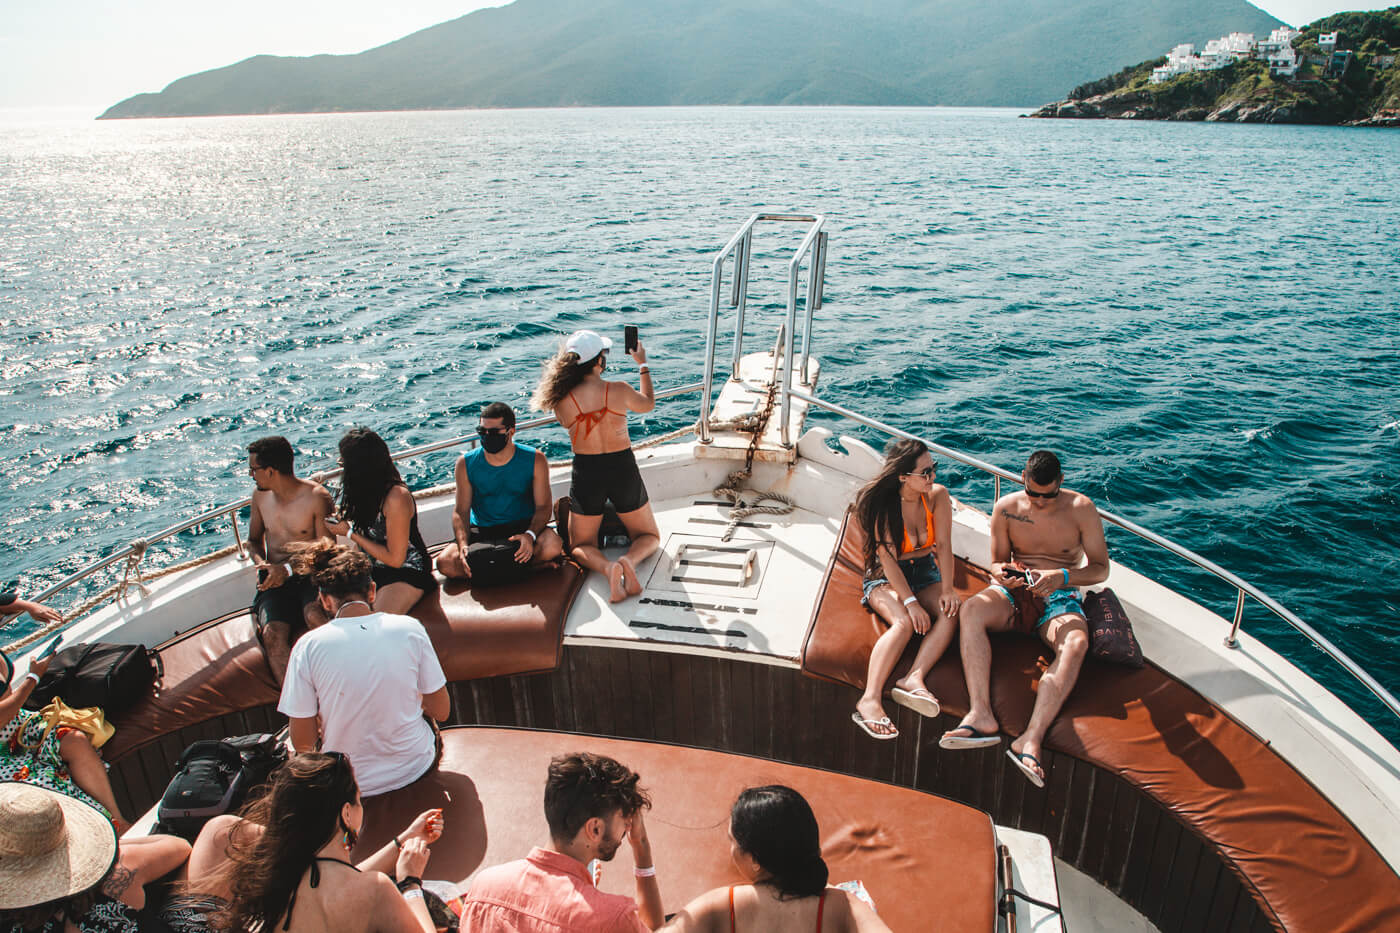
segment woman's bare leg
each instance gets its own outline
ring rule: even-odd
[[[67,766],[74,783],[106,809],[112,817],[120,832],[130,825],[120,813],[103,761],[86,734],[75,729],[64,735],[59,741],[59,754]]]
[[[650,502],[638,509],[625,513],[619,513],[619,518],[628,531],[631,543],[627,553],[619,561],[626,571],[625,589],[628,595],[636,595],[641,593],[642,585],[637,572],[637,565],[655,553],[659,547],[659,531]]]
[[[407,615],[422,597],[425,591],[406,582],[400,581],[377,588],[374,600],[374,609],[379,612],[402,615]]]

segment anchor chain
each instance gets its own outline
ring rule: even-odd
[[[722,485],[712,490],[715,497],[729,501],[731,505],[728,524],[721,536],[722,542],[730,540],[740,521],[755,514],[783,515],[793,512],[795,504],[791,498],[771,490],[761,491],[743,485],[745,481],[751,478],[754,459],[777,401],[777,385],[775,377],[769,383],[764,405],[761,410],[728,420],[741,423],[733,426],[733,430],[749,430],[753,434],[745,456],[744,469],[731,472]],[[762,505],[770,501],[780,505]]]

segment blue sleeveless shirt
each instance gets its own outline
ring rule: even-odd
[[[497,526],[530,519],[537,508],[533,496],[533,478],[536,449],[517,443],[515,453],[511,460],[503,466],[494,466],[487,462],[484,448],[477,447],[464,455],[467,477],[472,489],[471,524],[480,527]]]

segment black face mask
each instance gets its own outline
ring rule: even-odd
[[[487,453],[494,454],[498,453],[505,449],[509,441],[509,436],[503,432],[498,433],[493,432],[481,435],[481,442],[482,446]]]

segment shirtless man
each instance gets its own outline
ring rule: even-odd
[[[286,545],[292,542],[307,542],[322,538],[333,539],[323,523],[334,507],[330,493],[320,484],[293,475],[294,452],[286,438],[273,435],[248,444],[248,471],[257,487],[252,499],[249,535],[249,547],[258,570],[258,585],[252,611],[269,664],[279,685],[283,680],[294,639],[306,628],[314,628],[326,620],[317,600],[317,589],[307,578],[293,575],[287,562]]]
[[[1080,601],[1080,587],[1102,582],[1109,574],[1109,559],[1101,520],[1090,498],[1062,487],[1063,475],[1057,456],[1043,449],[1030,455],[1022,475],[1024,490],[1002,497],[994,507],[991,522],[991,585],[964,603],[960,613],[960,645],[971,707],[959,726],[943,734],[939,746],[953,750],[997,745],[999,726],[991,707],[989,683],[991,655],[988,631],[1019,631],[1038,634],[1054,651],[1055,658],[1041,678],[1027,730],[1012,742],[1007,755],[1035,786],[1043,787],[1045,774],[1039,760],[1045,734],[1074,685],[1089,647],[1088,627]]]

